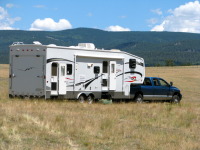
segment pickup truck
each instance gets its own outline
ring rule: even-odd
[[[130,89],[130,93],[136,102],[141,103],[145,100],[162,100],[169,101],[175,103],[179,103],[182,98],[182,96],[180,91],[178,88],[174,87],[172,82],[170,82],[170,84],[163,79],[162,78],[154,77],[146,77],[144,80],[143,84],[139,85],[131,85]]]

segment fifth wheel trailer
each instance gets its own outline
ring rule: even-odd
[[[46,99],[54,98],[71,99],[78,99],[82,101],[87,100],[91,101],[95,99],[107,98],[118,99],[128,99],[132,98],[130,94],[130,88],[131,84],[142,84],[145,76],[145,64],[143,58],[131,54],[126,52],[114,49],[109,50],[99,49],[95,48],[94,44],[90,43],[80,43],[76,46],[65,47],[52,44],[48,45],[43,45],[38,42],[34,42],[34,44],[25,44],[21,42],[15,42],[10,47],[10,57],[9,90],[9,97],[43,97]]]

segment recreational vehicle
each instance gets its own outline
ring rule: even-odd
[[[115,49],[107,50],[95,48],[95,45],[91,43],[80,43],[76,46],[65,47],[63,46],[57,46],[53,44],[47,45],[43,45],[38,42],[34,42],[34,44],[25,44],[21,42],[15,42],[10,47],[10,58],[9,89],[9,97],[43,97],[46,99],[54,98],[71,99],[77,99],[82,102],[87,101],[90,103],[96,99],[107,98],[115,100],[116,99],[131,99],[130,90],[130,84],[142,84],[145,76],[145,64],[143,58],[131,54],[126,52]]]

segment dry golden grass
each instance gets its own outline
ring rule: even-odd
[[[146,68],[147,76],[160,76],[170,81],[174,81],[174,85],[181,88],[184,98],[180,105],[174,105],[167,103],[149,103],[145,104],[127,103],[116,103],[108,105],[98,104],[88,105],[70,101],[59,101],[33,100],[7,99],[8,87],[8,82],[7,78],[8,74],[8,69],[7,65],[0,65],[0,133],[0,149],[14,149],[12,150],[31,149],[37,150],[44,149],[96,149],[103,149],[130,150],[134,149],[155,150],[167,150],[171,149],[176,150],[200,150],[200,99],[199,90],[200,92],[199,81],[200,67],[170,67]]]

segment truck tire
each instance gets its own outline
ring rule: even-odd
[[[143,103],[143,96],[140,94],[138,94],[135,98],[135,102],[138,103]]]
[[[179,95],[173,95],[171,102],[173,103],[177,103],[176,104],[180,103],[180,99]]]

